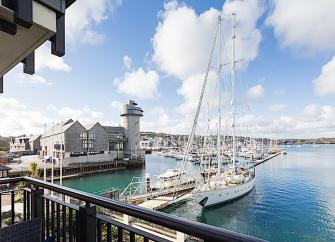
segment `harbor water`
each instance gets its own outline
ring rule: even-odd
[[[256,167],[256,179],[254,189],[247,195],[231,203],[203,210],[199,205],[190,201],[167,208],[163,211],[169,213],[192,220],[197,221],[271,241],[335,241],[335,145],[321,145],[317,147],[310,145],[304,145],[300,147],[287,147],[288,154],[276,157]],[[174,168],[178,162],[174,159],[153,154],[146,157],[146,167],[142,169],[122,170],[65,180],[63,185],[89,192],[95,192],[114,187],[125,187],[131,180],[133,176],[144,176],[147,172],[152,176],[157,175],[169,168]]]

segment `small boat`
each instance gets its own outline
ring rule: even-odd
[[[161,190],[173,188],[178,185],[184,185],[191,184],[195,182],[195,180],[190,173],[182,172],[178,169],[168,169],[167,171],[161,174],[157,177],[157,181],[150,185],[152,190]]]

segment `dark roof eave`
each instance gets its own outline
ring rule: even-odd
[[[66,9],[67,8],[73,4],[76,0],[66,0],[65,5]]]

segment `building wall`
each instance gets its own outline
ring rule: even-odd
[[[14,140],[11,140],[10,145],[10,152],[21,152],[30,150],[29,145],[29,139],[27,138],[14,138]]]
[[[102,151],[108,151],[108,134],[106,130],[98,123],[89,131],[88,130],[89,134],[95,134],[95,137],[93,141],[93,148],[89,148],[89,151],[101,152]]]
[[[127,153],[130,152],[135,155],[140,149],[140,118],[139,116],[131,115],[126,115],[128,116],[123,116],[124,127],[125,137],[127,138],[127,142],[124,148]]]
[[[52,156],[56,157],[57,156],[56,152],[60,153],[61,151],[54,148],[55,144],[64,144],[64,133],[58,133],[53,135],[45,137],[42,136],[40,139],[41,153],[42,156]]]
[[[30,140],[29,142],[30,150],[37,154],[41,149],[40,137],[35,138],[34,140]]]
[[[67,157],[63,159],[64,164],[74,164],[92,162],[105,162],[114,161],[117,157],[117,152],[108,152],[110,153],[102,154],[98,154],[86,156],[72,157]],[[119,158],[122,158],[120,155],[119,156]]]
[[[74,124],[65,131],[65,138],[64,136],[65,142],[65,152],[86,152],[88,148],[84,148],[83,145],[83,139],[81,138],[81,134],[85,133],[85,135],[87,131],[86,130],[77,120]]]

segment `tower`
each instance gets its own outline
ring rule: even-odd
[[[141,118],[143,116],[143,112],[142,108],[138,107],[136,102],[132,100],[129,100],[129,103],[124,105],[123,108],[123,112],[122,110],[121,116],[123,119],[124,127],[124,131],[125,137],[127,140],[126,144],[124,148],[124,153],[126,157],[138,156],[140,153],[140,116]]]

